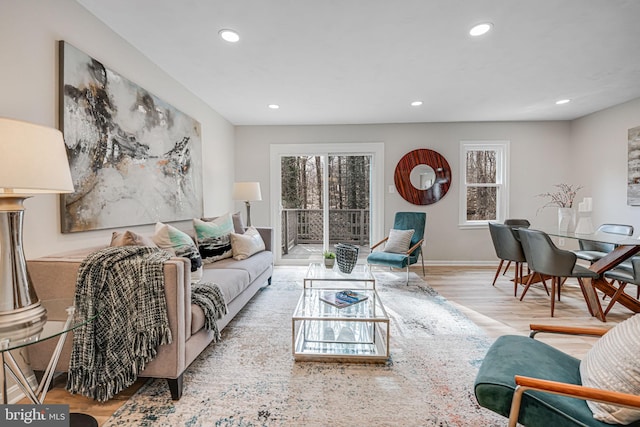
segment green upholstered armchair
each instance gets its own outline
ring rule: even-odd
[[[407,284],[409,279],[409,266],[418,262],[418,256],[422,261],[423,277],[425,274],[422,246],[424,242],[424,235],[426,223],[426,212],[397,212],[395,215],[393,229],[398,230],[408,230],[413,229],[414,231],[407,251],[402,253],[392,252],[387,252],[383,250],[374,250],[389,240],[388,236],[371,247],[371,253],[366,260],[368,264],[384,265],[393,268],[401,269],[406,268],[407,278]]]
[[[596,420],[585,400],[595,401],[636,408],[640,408],[640,396],[583,386],[580,371],[580,360],[564,353],[534,338],[537,333],[542,332],[581,335],[602,336],[609,330],[605,328],[590,328],[532,325],[530,337],[509,335],[500,337],[489,350],[476,377],[474,388],[478,404],[510,419],[508,426],[514,427],[519,423],[527,427],[595,426],[602,427],[613,425]],[[640,420],[627,425],[636,427],[640,425]]]

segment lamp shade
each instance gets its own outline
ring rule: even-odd
[[[69,193],[74,191],[69,165],[62,133],[56,129],[25,122],[0,117],[0,198],[4,195],[55,193]]]
[[[233,200],[254,201],[262,201],[261,193],[260,182],[235,182],[233,189]]]

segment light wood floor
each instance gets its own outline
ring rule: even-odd
[[[590,316],[577,283],[570,279],[563,288],[562,300],[556,303],[555,317],[551,318],[549,298],[541,287],[532,287],[522,302],[513,296],[512,270],[505,276],[500,276],[495,286],[491,286],[496,267],[427,267],[426,282],[487,332],[489,336],[494,338],[505,334],[528,334],[529,323],[555,324],[560,325],[611,327],[633,314],[618,304],[607,317],[607,322],[603,323]],[[60,381],[47,395],[47,403],[69,404],[71,412],[87,413],[95,417],[101,425],[145,382],[141,379],[133,386],[113,399],[105,403],[99,403],[84,397],[71,395],[64,390],[64,381]],[[578,358],[582,358],[595,340],[591,338],[550,336],[538,335],[539,338]],[[412,269],[415,273],[421,275],[421,269]],[[522,289],[518,290],[518,298]]]

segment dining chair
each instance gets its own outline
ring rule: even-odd
[[[630,265],[631,269],[628,268],[627,265],[618,266],[604,273],[605,278],[612,280],[611,284],[615,286],[616,282],[619,286],[611,299],[604,312],[605,317],[606,316],[619,299],[628,284],[635,285],[637,289],[636,298],[638,298],[637,293],[640,289],[640,257],[637,256],[624,263]]]
[[[422,246],[424,242],[424,235],[426,223],[426,212],[397,212],[395,215],[393,228],[388,236],[371,246],[371,252],[367,259],[368,264],[384,265],[393,268],[406,269],[406,282],[408,285],[409,277],[409,266],[418,262],[418,256],[422,261],[422,266],[423,276],[426,274],[425,271]],[[390,242],[390,235],[396,230],[414,230],[410,242],[406,242],[406,247],[398,248],[396,242]],[[374,250],[380,246],[381,250]],[[385,246],[381,246],[384,242]]]
[[[615,245],[611,243],[597,242],[580,239],[579,242],[580,250],[573,251],[578,258],[593,263],[599,260],[607,254],[615,249]],[[604,233],[621,235],[632,236],[634,232],[634,227],[630,225],[605,223],[600,225],[596,231],[596,233]]]
[[[556,246],[548,235],[542,231],[521,228],[517,230],[521,241],[527,263],[531,270],[542,275],[551,277],[551,317],[554,317],[555,301],[556,295],[559,302],[561,295],[561,287],[564,279],[572,277],[577,279],[583,294],[586,300],[585,288],[582,279],[587,278],[596,279],[599,275],[585,267],[576,263],[577,259],[576,254],[571,251],[561,249]],[[533,274],[529,279],[524,289],[520,299],[522,300],[524,296],[527,292],[532,282]]]
[[[515,233],[515,230],[510,226],[503,224],[489,222],[489,229],[496,254],[500,261],[493,280],[492,286],[495,286],[496,281],[499,274],[505,261],[511,262],[515,262],[514,291],[514,297],[517,296],[517,292],[518,284],[523,282],[523,265],[526,261],[522,246]],[[509,265],[508,263],[505,272]]]

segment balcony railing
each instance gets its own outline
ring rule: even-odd
[[[283,209],[282,214],[282,230],[283,254],[287,254],[291,248],[299,244],[318,244],[323,242],[323,209]],[[370,215],[368,210],[356,209],[329,209],[329,243],[350,243],[360,245],[369,245],[369,229]]]

